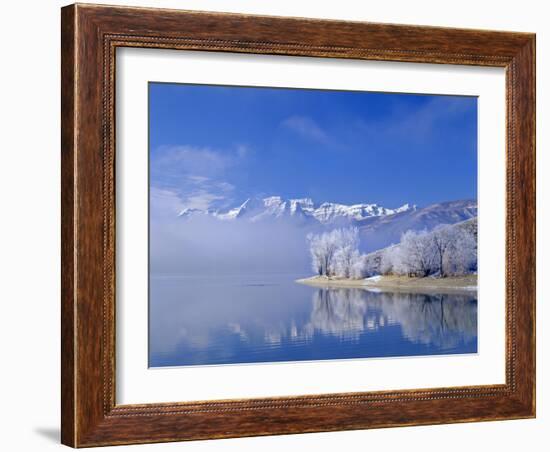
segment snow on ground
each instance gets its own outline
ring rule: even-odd
[[[458,288],[465,290],[477,291],[478,289],[478,287],[476,286],[465,286],[461,287]]]

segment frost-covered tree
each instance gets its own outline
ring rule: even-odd
[[[379,266],[379,271],[381,275],[397,273],[394,268],[397,262],[398,246],[393,245],[387,248],[382,251],[381,254]]]
[[[316,274],[325,276],[358,279],[377,274],[390,274],[423,277],[430,275],[437,275],[441,277],[466,274],[477,270],[477,226],[475,222],[453,225],[442,225],[429,232],[424,231],[418,232],[409,230],[402,235],[400,243],[374,253],[363,255],[359,253],[359,233],[357,228],[344,228],[318,234],[310,234],[307,238],[309,244],[313,270]]]
[[[309,247],[311,259],[311,267],[315,274],[319,275],[323,275],[324,271],[323,262],[323,257],[321,252],[320,241],[320,236],[314,234],[310,232],[306,237]]]
[[[365,257],[365,255],[361,255],[357,252],[352,262],[350,272],[350,277],[353,279],[362,279],[366,277],[368,272],[367,267],[367,263]]]
[[[410,230],[403,234],[400,245],[398,249],[400,256],[402,266],[401,271],[410,275],[425,277],[429,274],[433,267],[435,255],[435,250],[433,238],[428,232],[415,232]]]
[[[462,275],[473,271],[477,271],[477,238],[471,230],[464,228],[460,229],[456,228],[452,233],[453,237],[445,261],[447,274]]]
[[[334,255],[333,270],[334,275],[345,278],[351,278],[352,269],[359,259],[359,254],[358,250],[359,242],[358,229],[354,227],[353,228],[339,229],[334,230],[329,234],[333,235],[333,241],[338,245]]]
[[[477,228],[475,223],[457,225],[443,225],[430,232],[420,232],[408,231],[402,235],[401,242],[397,245],[389,247],[381,252],[379,268],[380,274],[392,274],[424,277],[430,275],[438,275],[442,277],[453,275],[463,275],[477,270]],[[365,259],[369,261],[369,255]]]
[[[335,263],[334,256],[339,246],[338,240],[339,238],[337,234],[333,231],[320,234],[309,234],[307,238],[310,246],[310,252],[312,259],[312,268],[318,275],[330,276],[334,273]]]
[[[309,245],[312,262],[312,269],[316,274],[328,276],[332,263],[334,253],[336,250],[335,244],[331,242],[330,237],[326,234],[315,234],[309,233],[307,239]]]
[[[434,229],[432,233],[432,241],[434,248],[435,255],[436,273],[438,272],[441,277],[449,276],[446,270],[450,259],[449,253],[453,248],[453,242],[455,239],[455,234],[452,227],[448,225],[441,225]]]
[[[309,244],[312,261],[312,268],[315,273],[319,275],[330,276],[337,276],[345,278],[351,278],[355,274],[360,273],[361,257],[358,250],[359,242],[358,228],[344,228],[318,234],[308,234],[307,239]]]

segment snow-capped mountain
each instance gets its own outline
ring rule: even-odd
[[[245,219],[252,222],[290,218],[298,221],[324,225],[346,223],[358,223],[368,218],[388,216],[404,212],[416,210],[416,206],[404,205],[394,209],[383,207],[376,204],[357,204],[349,205],[327,202],[319,204],[314,203],[312,199],[308,198],[290,199],[286,200],[277,195],[265,198],[249,198],[239,206],[226,210],[209,210],[185,209],[180,212],[179,217],[188,218],[198,215],[208,215],[221,220],[230,220]]]

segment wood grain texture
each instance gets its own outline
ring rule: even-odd
[[[74,187],[75,129],[75,66],[74,51],[75,47],[74,8],[62,9],[61,50],[61,65],[62,77],[61,90],[62,94],[61,103],[62,116],[61,145],[61,225],[62,229],[61,252],[62,261],[61,282],[61,300],[62,304],[61,315],[61,388],[62,392],[61,409],[63,416],[61,432],[61,439],[64,444],[75,444],[75,409],[76,388],[74,383],[75,371],[74,351],[75,329],[74,317],[76,313],[74,290],[74,252],[75,248],[74,231],[75,220],[74,213]]]
[[[534,417],[535,413],[535,38],[533,34],[255,16],[76,4],[62,9],[62,443],[76,447],[337,430]],[[115,402],[115,139],[114,75],[116,48],[126,46],[228,52],[254,53],[412,62],[506,67],[507,142],[506,295],[506,384],[502,385],[256,399],[119,406]]]

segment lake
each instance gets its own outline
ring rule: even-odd
[[[458,294],[430,294],[382,293],[353,288],[318,288],[295,283],[295,279],[308,275],[278,275],[180,277],[174,276],[150,277],[149,324],[149,367],[250,363],[361,358],[477,353],[477,296],[475,291]]]

